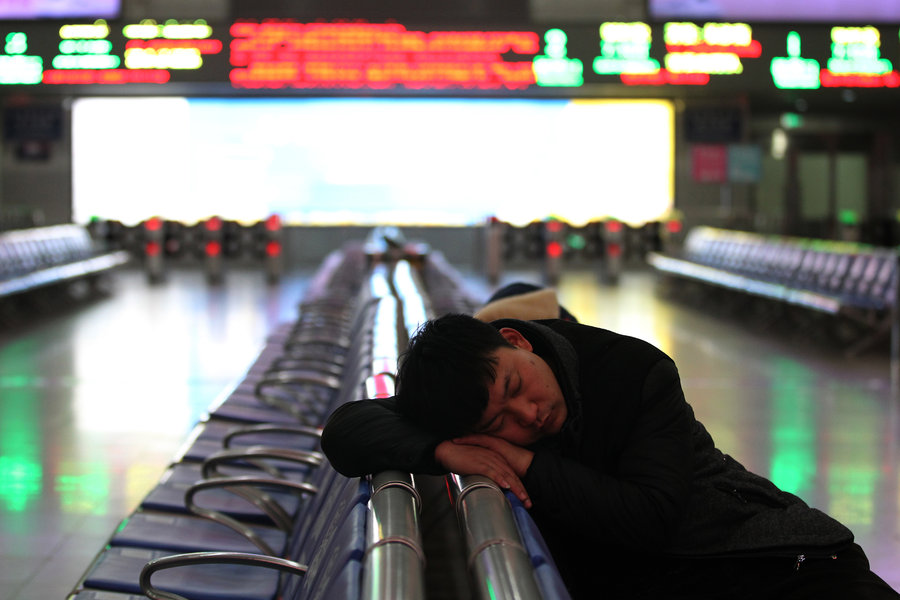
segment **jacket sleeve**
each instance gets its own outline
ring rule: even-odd
[[[334,468],[345,476],[356,477],[391,469],[414,473],[440,474],[445,472],[434,460],[434,450],[441,440],[422,430],[398,412],[394,398],[351,401],[341,406],[333,412],[325,424],[321,441],[323,451]]]
[[[690,493],[693,468],[690,409],[686,405],[675,365],[666,358],[655,364],[647,375],[626,443],[614,461],[614,467],[605,470],[587,460],[575,460],[550,451],[538,451],[523,481],[538,512],[554,526],[589,540],[644,550],[661,550],[676,529]],[[591,435],[586,423],[584,435]],[[625,399],[610,399],[621,403]]]

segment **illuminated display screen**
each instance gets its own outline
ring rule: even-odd
[[[230,82],[237,88],[312,88],[387,89],[399,86],[414,89],[474,88],[481,89],[524,89],[536,82],[531,62],[540,49],[538,34],[528,31],[412,31],[399,24],[306,24],[280,22],[236,23],[232,29]]]
[[[636,225],[660,218],[671,210],[673,196],[674,112],[670,101],[612,101],[541,99],[260,99],[248,98],[204,99],[146,98],[85,98],[74,101],[72,112],[73,208],[75,222],[87,222],[94,216],[134,224],[155,215],[192,224],[213,215],[246,222],[258,221],[275,212],[289,224],[376,224],[465,226],[484,222],[490,216],[521,225],[554,215],[576,224],[611,216]]]
[[[535,29],[440,29],[396,23],[337,22],[309,23],[280,19],[213,23],[204,21],[76,22],[61,25],[44,22],[0,22],[0,85],[27,86],[36,91],[102,95],[103,86],[131,86],[140,94],[173,95],[169,88],[178,87],[177,95],[209,95],[264,92],[268,94],[363,93],[480,95],[556,97],[583,97],[633,94],[634,88],[664,86],[675,94],[697,89],[725,92],[731,91],[822,90],[829,88],[894,88],[900,84],[895,66],[900,59],[900,26],[753,25],[741,22],[606,22],[595,25],[557,26]]]
[[[900,4],[893,0],[752,0],[647,0],[648,12],[653,19],[702,19],[706,20],[797,23],[808,22],[852,22],[869,21],[875,23],[900,23]]]
[[[121,0],[0,0],[0,19],[20,20],[33,19],[104,18],[113,18],[119,15],[121,7]]]

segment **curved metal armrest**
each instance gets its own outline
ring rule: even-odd
[[[447,478],[451,498],[456,507],[457,517],[465,542],[467,562],[479,590],[473,590],[474,597],[513,597],[525,600],[538,599],[542,597],[536,581],[533,576],[534,568],[518,529],[509,500],[499,486],[487,477],[479,476],[462,476],[451,474]]]
[[[296,357],[286,356],[275,359],[268,369],[264,373],[265,376],[273,375],[278,376],[284,373],[294,373],[301,370],[312,370],[319,373],[336,377],[340,377],[342,371],[343,365],[341,361],[322,355],[308,355],[301,357]]]
[[[305,575],[309,567],[296,562],[281,558],[244,553],[222,552],[198,552],[163,557],[148,562],[141,571],[139,582],[143,594],[154,600],[189,600],[177,594],[160,590],[154,587],[151,582],[152,575],[161,570],[185,566],[207,564],[239,564],[273,569],[297,575]]]
[[[193,513],[217,522],[226,526],[243,536],[258,547],[265,553],[272,556],[279,554],[257,535],[255,531],[233,518],[218,511],[200,506],[193,500],[200,491],[212,489],[226,489],[243,498],[258,508],[271,518],[276,527],[285,532],[290,532],[294,526],[292,518],[283,507],[260,488],[277,488],[303,495],[318,493],[318,488],[312,484],[272,479],[264,477],[240,476],[234,477],[202,480],[191,485],[185,493],[185,506]]]
[[[279,433],[284,433],[321,438],[322,431],[322,427],[316,427],[299,425],[295,426],[262,424],[244,427],[229,432],[223,439],[223,447],[226,449],[230,448],[232,440],[243,435],[264,434],[270,433],[274,434]]]
[[[285,479],[284,474],[278,469],[267,464],[259,459],[267,459],[285,461],[317,467],[322,465],[324,461],[324,455],[316,452],[259,446],[252,446],[247,448],[221,450],[211,455],[204,460],[201,471],[204,478],[220,477],[224,476],[216,470],[220,464],[238,461],[243,461],[254,465],[278,479]]]
[[[383,490],[390,488],[401,488],[413,498],[416,514],[421,513],[423,501],[419,492],[415,485],[414,478],[411,473],[395,470],[387,470],[374,474],[370,475],[369,479],[372,490],[372,497],[376,496]]]
[[[316,385],[331,391],[340,389],[341,385],[340,379],[332,375],[310,371],[297,372],[265,375],[254,387],[254,395],[263,403],[295,417],[302,423],[308,425],[308,407],[303,405],[304,396],[295,390],[290,389],[290,384],[305,383]],[[267,390],[267,388],[280,388],[285,392],[293,397],[296,401],[287,400]]]
[[[336,389],[340,389],[340,378],[333,375],[310,369],[304,370],[274,371],[265,373],[262,379],[255,384],[255,391],[258,393],[264,386],[283,386],[294,383],[308,383],[322,386],[327,388]]]
[[[314,307],[310,305],[301,306],[294,326],[291,330],[292,337],[302,334],[306,330],[312,327],[316,327],[320,328],[325,327],[348,327],[352,322],[352,310],[348,307],[329,307],[323,303]]]
[[[333,331],[310,331],[306,330],[299,332],[288,341],[284,346],[286,351],[290,352],[294,348],[309,343],[315,343],[322,342],[331,344],[344,349],[349,349],[351,345],[352,341],[349,335],[341,331],[342,328],[335,327]]]

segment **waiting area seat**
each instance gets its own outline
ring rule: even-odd
[[[371,486],[366,480],[344,478],[335,472],[317,449],[321,423],[335,405],[363,393],[372,327],[371,310],[358,309],[373,302],[365,283],[368,267],[358,247],[351,246],[328,258],[319,269],[300,304],[297,321],[272,333],[258,358],[232,390],[214,403],[159,483],[115,531],[71,593],[73,598],[101,597],[105,594],[143,595],[152,593],[156,584],[164,597],[216,598],[333,597],[358,598]],[[318,352],[312,361],[294,355],[289,366],[284,365],[286,348],[301,346],[305,339],[353,340],[349,346],[331,348],[332,354]],[[150,565],[161,573],[143,582],[140,575]],[[182,570],[172,565],[199,561],[204,565]],[[208,555],[213,553],[228,566],[211,564]],[[223,408],[233,396],[238,408],[226,412]],[[206,445],[202,453],[190,451],[201,441]],[[280,565],[256,570],[249,564]],[[348,595],[333,595],[342,585]],[[204,559],[187,558],[195,554],[207,555]],[[258,418],[249,417],[252,408]]]
[[[771,307],[794,307],[829,317],[845,338],[849,329],[848,354],[857,354],[885,336],[892,326],[897,298],[897,250],[854,243],[770,235],[702,226],[693,228],[687,235],[682,251],[678,254],[650,253],[647,258],[649,264],[660,273],[672,279],[694,282],[761,300]]]
[[[85,227],[73,223],[53,226],[11,231],[0,233],[0,300],[55,285],[96,277],[129,261],[131,256],[125,251],[105,251],[98,248]]]

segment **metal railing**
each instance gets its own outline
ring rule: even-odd
[[[510,599],[523,600],[538,600],[543,598],[528,552],[524,546],[509,501],[497,484],[485,477],[450,474],[446,478],[464,540],[467,568],[470,575],[473,597],[486,600]],[[426,318],[434,317],[420,277],[409,263],[400,260],[394,270],[394,284],[403,305],[407,328],[417,328]]]
[[[384,598],[400,598],[413,600],[425,598],[425,557],[419,523],[421,500],[411,474],[397,471],[387,471],[370,476],[372,492],[367,530],[367,548],[364,560],[362,600],[380,600]],[[401,337],[398,325],[402,308],[390,279],[390,265],[381,263],[374,265],[370,284],[374,295],[379,298],[373,329],[373,346],[371,374],[366,383],[368,398],[390,397],[394,392],[394,374],[400,349],[405,342]]]

